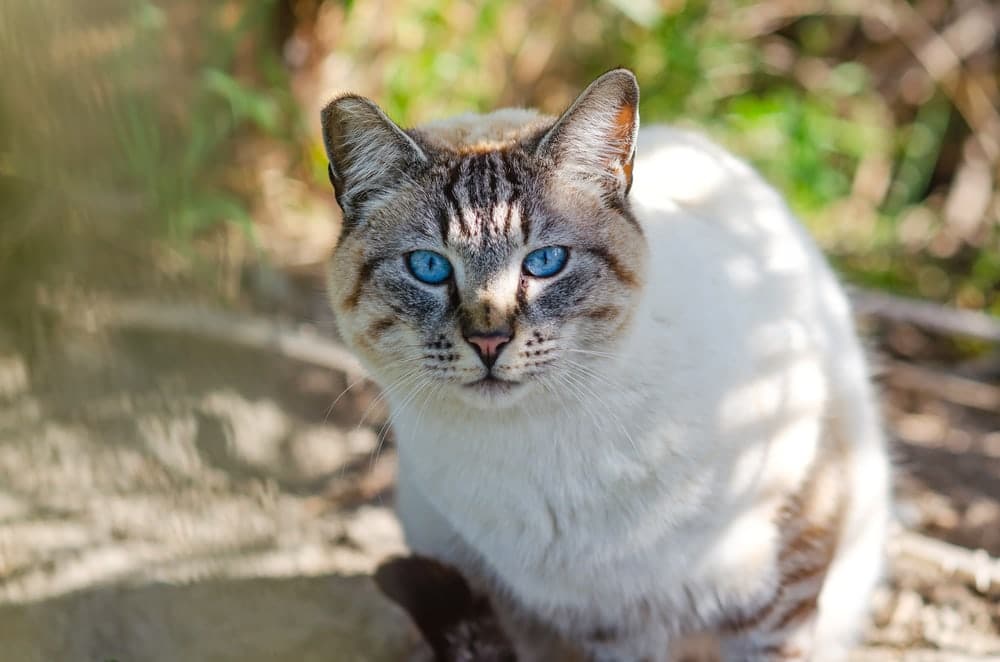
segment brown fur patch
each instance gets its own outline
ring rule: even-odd
[[[620,133],[624,139],[630,138],[633,130],[633,122],[635,115],[635,107],[629,104],[621,106],[615,118],[615,123]]]
[[[768,624],[768,630],[777,632],[816,613],[822,582],[817,582],[814,590],[804,597],[794,598],[788,596],[787,587],[809,580],[824,577],[834,557],[844,508],[844,494],[838,489],[830,490],[831,484],[827,479],[829,458],[822,456],[817,457],[799,492],[788,497],[783,507],[778,510],[776,522],[783,538],[776,560],[780,583],[770,603],[755,614],[728,619],[725,627],[730,631],[744,631],[756,628],[772,618],[777,620]],[[772,655],[777,659],[798,659],[802,654],[798,649],[773,646],[759,652]]]
[[[729,616],[724,619],[720,625],[720,631],[728,634],[742,632],[752,629],[766,620],[777,607],[780,602],[782,596],[782,592],[779,587],[766,602],[754,611],[745,612]]]
[[[367,328],[366,333],[368,336],[376,340],[379,340],[383,334],[397,323],[396,319],[392,317],[385,317],[375,321]]]
[[[824,557],[819,564],[807,566],[783,573],[782,572],[781,581],[783,585],[789,585],[801,582],[816,577],[825,573],[829,566],[830,559]]]
[[[602,260],[605,264],[620,281],[629,287],[634,288],[639,286],[639,282],[637,276],[631,271],[623,266],[619,260],[605,248],[595,247],[591,247],[586,249],[592,254]]]
[[[829,526],[813,525],[807,527],[785,542],[784,546],[779,555],[779,562],[783,562],[793,557],[802,554],[814,554],[818,553],[824,558],[832,551],[835,535]]]
[[[583,315],[584,316],[590,319],[601,321],[609,321],[615,319],[620,315],[621,311],[620,307],[608,305],[585,311]]]
[[[621,161],[621,168],[626,181],[626,191],[630,188],[633,176],[633,172],[634,160],[629,152],[631,147],[634,130],[635,112],[635,107],[631,105],[623,105],[616,115],[615,120],[616,131],[615,132],[615,137],[627,150],[620,155]]]
[[[774,627],[778,631],[793,623],[804,619],[816,612],[818,603],[818,595],[813,595],[794,604],[783,613]]]
[[[635,107],[631,105],[624,105],[618,111],[615,118],[615,132],[614,136],[625,148],[630,148],[634,129]],[[624,162],[630,154],[627,152],[621,155]]]
[[[343,305],[347,309],[352,310],[357,307],[365,284],[370,280],[371,276],[379,262],[376,258],[364,262],[359,270],[357,279],[351,292],[344,300]]]
[[[630,160],[623,164],[622,169],[626,179],[626,188],[630,188],[633,177],[633,173],[634,161]]]

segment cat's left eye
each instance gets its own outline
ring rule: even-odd
[[[416,250],[406,255],[407,265],[415,278],[422,282],[433,285],[442,284],[451,277],[453,269],[451,264],[447,258],[436,252],[425,250]]]
[[[538,278],[550,278],[560,272],[565,265],[568,257],[568,250],[561,246],[549,246],[532,251],[526,256],[523,262],[523,269],[525,273]]]

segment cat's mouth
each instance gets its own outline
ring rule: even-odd
[[[465,403],[479,409],[490,410],[503,409],[511,406],[522,398],[526,393],[530,392],[530,383],[526,382],[503,379],[489,373],[484,377],[475,381],[463,384],[460,389],[459,396]]]
[[[488,375],[476,381],[463,385],[467,388],[486,394],[495,394],[497,395],[509,393],[522,385],[522,382],[501,379],[489,373]]]

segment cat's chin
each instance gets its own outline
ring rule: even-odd
[[[493,377],[487,377],[476,381],[461,385],[458,389],[459,398],[465,403],[478,409],[491,410],[508,408],[521,400],[530,389],[528,383],[497,379]]]

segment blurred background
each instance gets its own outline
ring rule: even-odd
[[[324,266],[340,230],[319,135],[318,110],[335,94],[351,90],[374,98],[404,127],[459,112],[522,104],[558,114],[593,77],[616,65],[630,66],[640,79],[643,123],[672,122],[702,129],[753,163],[784,193],[855,293],[860,322],[874,349],[899,468],[900,519],[908,529],[895,538],[891,584],[878,595],[876,624],[858,658],[987,659],[1000,654],[1000,158],[1000,6],[991,0],[552,0],[546,1],[364,0],[0,0],[0,605],[0,637],[27,659],[318,659],[316,649],[354,651],[333,659],[397,659],[413,635],[358,575],[400,543],[390,511],[394,465],[391,430],[376,390],[337,345],[323,298]],[[209,604],[243,648],[210,649],[218,634],[197,629],[190,604]]]

